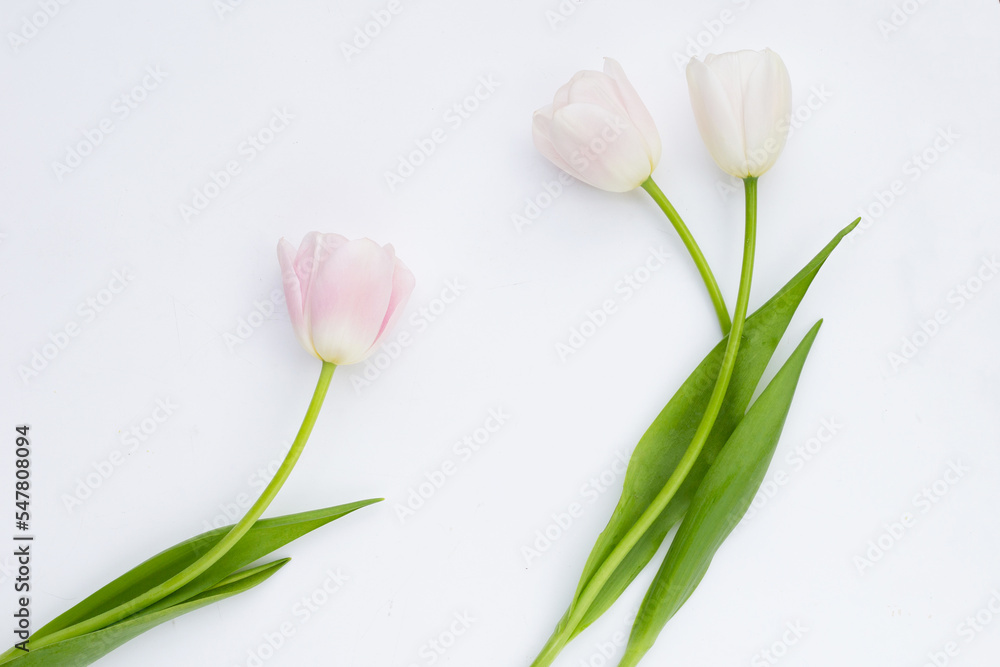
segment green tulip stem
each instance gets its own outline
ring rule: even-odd
[[[746,214],[744,253],[736,309],[719,373],[705,412],[687,450],[664,486],[640,517],[599,567],[581,593],[563,628],[563,636],[550,643],[545,652],[548,662],[534,662],[536,667],[549,664],[554,655],[567,641],[614,572],[670,502],[696,461],[715,423],[730,382],[740,344],[748,308],[755,253],[757,195],[757,178],[745,178]]]
[[[261,516],[280,490],[299,458],[307,442],[324,401],[336,364],[324,362],[314,394],[302,424],[290,449],[281,465],[261,495],[243,518],[213,547],[200,558],[173,577],[133,599],[103,613],[34,641],[29,640],[29,648],[36,649],[64,640],[99,630],[119,621],[159,601],[187,584],[203,573],[227,553],[247,532]]]
[[[729,334],[731,326],[729,312],[715,277],[701,250],[690,231],[676,210],[656,183],[650,177],[640,185],[651,196],[668,218],[681,239],[692,258],[707,288],[715,309],[723,335]]]

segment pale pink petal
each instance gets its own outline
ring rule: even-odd
[[[368,238],[347,242],[339,246],[330,258],[320,264],[306,303],[313,343],[321,358],[338,364],[350,364],[364,358],[381,329],[392,293],[394,261],[390,254]]]
[[[617,63],[611,61],[606,66],[607,72],[583,71],[576,73],[567,84],[558,89],[552,105],[537,110],[533,116],[532,129],[533,143],[542,154],[561,169],[591,185],[611,192],[624,192],[634,189],[647,179],[658,164],[662,149],[659,136],[651,117]],[[631,116],[633,111],[637,114],[638,125]]]
[[[567,160],[563,158],[556,149],[551,139],[552,123],[551,117],[552,107],[548,106],[535,112],[532,123],[532,134],[533,142],[537,150],[559,168],[574,176],[578,176],[576,171]]]
[[[650,176],[654,167],[645,142],[637,129],[628,120],[614,113],[598,109],[592,105],[569,105],[556,112],[552,125],[552,141],[556,151],[570,161],[578,178],[596,187],[613,192],[625,192],[636,188]]]
[[[560,108],[573,104],[592,104],[600,108],[617,113],[623,116],[628,116],[628,111],[625,102],[620,93],[617,83],[608,75],[598,72],[585,72],[586,76],[579,77],[569,88],[566,102]]]
[[[289,305],[296,304],[297,309],[301,311],[301,288],[299,278],[295,271],[295,260],[297,251],[293,245],[284,238],[281,238],[278,243],[277,250],[277,254],[282,274],[282,281],[285,291],[296,298],[288,298]]]
[[[318,266],[319,262],[316,256],[318,248],[318,243],[321,236],[319,232],[309,232],[305,236],[300,244],[295,260],[294,268],[303,292],[303,298],[304,302],[307,293],[308,287]]]
[[[347,238],[339,234],[331,233],[327,233],[323,234],[319,234],[317,243],[325,252],[323,256],[325,258],[330,256],[341,246],[349,242]]]
[[[645,139],[651,150],[651,157],[654,165],[658,164],[662,150],[660,136],[652,116],[627,77],[621,65],[615,59],[605,58],[604,71],[617,85],[621,101],[633,123]]]
[[[295,268],[296,249],[283,237],[279,242],[277,250],[279,263],[282,274],[282,281],[288,310],[294,333],[305,349],[313,354],[317,354],[312,344],[310,334],[305,322],[302,287]]]
[[[553,101],[552,108],[558,109],[570,103],[570,95],[573,88],[580,80],[598,73],[590,70],[585,70],[576,73],[570,80],[556,91]]]
[[[394,265],[392,291],[387,311],[380,330],[368,353],[369,355],[379,345],[382,340],[392,329],[399,317],[415,286],[415,277],[400,259],[394,258]]]
[[[314,231],[306,234],[300,246],[296,257],[295,266],[296,273],[299,277],[302,293],[304,329],[312,338],[312,310],[309,306],[312,302],[311,294],[316,275],[320,268],[340,246],[348,242],[346,238],[337,234],[323,234]]]
[[[304,290],[305,294],[319,266],[329,258],[339,247],[348,242],[346,238],[337,234],[322,234],[316,231],[307,233],[300,245],[296,258],[296,271]]]

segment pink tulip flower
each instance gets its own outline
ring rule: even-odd
[[[326,362],[341,365],[358,363],[368,357],[391,329],[414,288],[414,275],[396,256],[392,245],[381,246],[369,239],[349,240],[340,235],[309,232],[297,250],[284,238],[278,243],[278,257],[282,270],[285,295],[293,328],[304,349]]]
[[[661,141],[652,117],[626,76],[620,64],[612,59],[606,58],[603,72],[581,71],[557,91],[552,104],[537,110],[533,117],[533,138],[536,148],[554,164],[575,177],[595,187],[612,192],[626,192],[638,187],[651,176],[661,157]]]

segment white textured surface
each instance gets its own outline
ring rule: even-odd
[[[965,619],[1000,603],[998,491],[1000,278],[986,281],[970,301],[955,292],[1000,252],[1000,124],[1000,5],[982,0],[903,2],[914,14],[888,35],[878,25],[895,11],[892,2],[807,3],[784,0],[695,3],[564,1],[573,14],[551,27],[551,2],[402,1],[390,24],[348,61],[341,49],[386,3],[247,0],[220,16],[217,2],[69,2],[17,50],[10,40],[47,3],[11,0],[3,8],[0,290],[0,423],[10,445],[18,422],[32,425],[35,627],[145,557],[193,534],[242,494],[256,495],[259,474],[294,435],[319,369],[295,342],[282,304],[263,304],[280,285],[274,244],[314,229],[393,243],[419,281],[401,328],[411,342],[369,386],[355,390],[364,368],[340,369],[310,446],[268,514],[289,513],[376,495],[388,499],[280,550],[294,562],[254,592],[168,623],[114,652],[101,665],[216,665],[300,666],[528,665],[568,602],[584,559],[616,500],[622,476],[603,473],[629,452],[653,416],[717,337],[712,310],[684,250],[644,192],[614,196],[572,183],[523,230],[511,222],[558,174],[530,146],[530,114],[575,72],[617,57],[656,118],[665,146],[657,180],[691,225],[732,303],[738,276],[742,204],[700,143],[675,55],[699,38],[716,51],[771,46],[787,61],[802,122],[775,168],[761,180],[761,228],[752,307],[761,303],[862,209],[869,209],[868,228],[836,252],[816,280],[777,355],[781,359],[817,317],[827,320],[810,357],[769,478],[783,470],[788,480],[724,546],[697,593],[666,629],[647,661],[649,665],[922,665],[955,641],[954,665],[991,665],[1000,651],[1000,615],[975,632]],[[567,650],[558,665],[603,665],[598,646],[612,640],[640,599],[651,571],[605,617]],[[555,347],[608,298],[619,308],[581,350],[563,363]],[[521,550],[574,502],[583,509],[570,528],[530,563]],[[456,472],[404,523],[395,508],[449,460]],[[430,137],[445,138],[414,173],[391,192],[383,174]],[[855,560],[906,512],[915,522],[883,557],[861,573]],[[631,299],[615,287],[661,246],[671,257]],[[23,380],[19,369],[71,323],[80,328],[36,376]],[[493,409],[510,417],[479,451],[452,446],[484,424]],[[112,455],[123,463],[71,512],[64,503]],[[158,399],[174,403],[173,414],[134,447],[122,437],[154,414]],[[830,418],[843,426],[812,460],[796,463],[795,454]],[[103,123],[101,142],[67,174],[53,166]],[[781,639],[789,622],[809,629],[775,664],[758,653]],[[958,462],[969,469],[933,504],[918,497]],[[430,647],[459,614],[476,619],[443,655]],[[349,579],[313,612],[299,605],[339,571]],[[85,300],[105,298],[117,270],[132,279],[91,317]],[[13,453],[7,446],[0,465],[0,497],[11,500]],[[915,336],[925,345],[898,369],[888,357]],[[215,197],[187,221],[179,210],[207,188]],[[948,320],[925,342],[917,332],[939,310]],[[208,184],[231,161],[239,171],[216,193]],[[477,91],[482,99],[465,119],[452,108]],[[262,647],[283,626],[295,630],[275,652]],[[4,614],[13,607],[12,582],[3,575]],[[923,170],[912,161],[924,152],[936,161]],[[438,297],[461,292],[441,313]]]

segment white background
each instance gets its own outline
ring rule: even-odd
[[[622,476],[597,495],[584,486],[629,453],[650,421],[719,334],[693,263],[646,194],[612,195],[575,183],[547,201],[544,187],[560,173],[532,149],[529,119],[577,69],[600,69],[604,55],[619,59],[659,124],[665,149],[655,177],[692,227],[732,304],[738,279],[742,199],[712,163],[696,132],[678,59],[698,40],[712,52],[771,46],[789,65],[800,122],[775,168],[761,179],[759,250],[751,309],[762,303],[846,224],[866,210],[865,230],[835,252],[808,294],[775,358],[779,362],[816,319],[825,317],[771,468],[789,478],[722,548],[701,587],[666,629],[643,665],[756,665],[792,622],[808,628],[778,665],[923,665],[952,641],[960,650],[947,664],[982,667],[1000,655],[1000,616],[971,634],[958,626],[1000,592],[998,280],[987,262],[1000,251],[1000,125],[1000,5],[988,0],[910,1],[894,16],[893,2],[804,3],[793,0],[562,2],[479,2],[404,0],[391,22],[349,59],[343,50],[385,2],[245,2],[227,12],[209,0],[162,3],[71,1],[46,20],[39,1],[10,0],[3,7],[0,282],[3,456],[0,497],[12,506],[14,425],[30,423],[33,446],[33,610],[36,627],[154,552],[199,532],[241,494],[256,494],[250,476],[280,457],[305,411],[320,365],[297,345],[281,302],[266,319],[254,314],[280,285],[275,242],[317,230],[392,243],[419,281],[399,329],[412,341],[368,386],[358,387],[364,368],[340,368],[308,449],[268,515],[291,513],[379,495],[387,499],[284,548],[294,561],[256,590],[159,627],[103,659],[105,665],[256,665],[338,665],[387,667],[528,665],[565,608],[587,553],[617,500]],[[597,647],[624,630],[654,571],[651,567],[608,614],[567,649],[557,665],[605,665]],[[579,352],[563,360],[555,349],[608,297],[619,309]],[[447,139],[394,191],[384,177],[438,127]],[[455,454],[452,444],[481,427],[493,408],[510,418],[469,461]],[[628,301],[614,287],[661,246],[671,259]],[[448,460],[458,471],[404,522],[396,509]],[[575,501],[584,512],[537,556],[523,551]],[[786,458],[819,432],[824,418],[843,426],[800,468]],[[241,168],[197,215],[181,214],[231,160]],[[121,438],[154,415],[158,398],[178,406],[132,451]],[[298,606],[339,570],[348,580],[306,619]],[[57,167],[104,119],[112,130],[68,172]],[[914,498],[942,478],[952,462],[969,470],[930,506]],[[433,662],[429,642],[448,632],[456,613],[476,620]],[[475,92],[483,77],[494,86],[459,125],[444,115]],[[2,556],[4,615],[14,608],[9,556]],[[892,547],[869,568],[858,563],[880,537]],[[916,523],[897,540],[881,535],[905,513]],[[284,623],[295,629],[276,652],[261,648]],[[530,225],[516,228],[531,198],[547,205]],[[240,144],[257,135],[272,141],[251,160]],[[278,134],[263,133],[276,111],[294,116]],[[932,337],[917,335],[938,310],[948,318]],[[904,365],[890,363],[914,337],[921,347]],[[93,476],[116,451],[124,460],[106,479]],[[104,293],[117,270],[132,277],[123,291]],[[439,312],[449,281],[458,281],[461,295]],[[81,302],[112,297],[94,318]],[[971,300],[956,296],[959,284],[979,289]],[[886,207],[893,182],[905,189]]]

